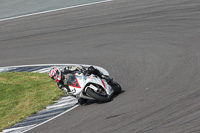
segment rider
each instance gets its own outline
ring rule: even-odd
[[[56,67],[52,68],[49,73],[49,77],[50,77],[56,82],[57,82],[58,87],[62,90],[66,91],[70,96],[70,93],[71,95],[70,90],[67,84],[69,77],[70,76],[71,76],[73,72],[77,71],[87,74],[85,73],[89,74],[93,74],[99,76],[99,77],[105,79],[109,84],[112,80],[109,76],[105,75],[104,75],[97,69],[92,66],[91,66],[87,68],[84,67],[80,65],[75,65],[77,66],[70,66],[66,67],[62,70],[60,70]]]

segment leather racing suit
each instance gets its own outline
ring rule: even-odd
[[[77,72],[75,71],[81,72],[85,74],[87,73],[88,74],[93,74],[99,76],[100,78],[104,78],[108,83],[111,82],[112,79],[108,78],[110,77],[106,75],[104,75],[97,69],[92,66],[88,67],[87,68],[80,65],[76,65],[76,66],[65,67],[62,71],[61,69],[61,79],[58,83],[57,81],[57,84],[60,89],[65,91],[66,92],[70,95],[71,95],[70,90],[68,86],[68,81],[69,77],[73,75],[73,72]]]

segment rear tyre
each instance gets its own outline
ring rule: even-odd
[[[112,98],[108,96],[105,96],[98,94],[92,90],[92,89],[88,87],[88,90],[87,88],[86,93],[90,95],[92,97],[98,101],[103,102],[108,102],[112,100]]]
[[[117,82],[113,81],[111,82],[113,83],[110,83],[111,86],[114,91],[115,96],[116,95],[121,93],[122,91],[121,87]]]
[[[78,101],[79,104],[81,105],[85,104],[88,100],[87,99],[79,98]]]

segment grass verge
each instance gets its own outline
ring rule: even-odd
[[[21,121],[25,118],[35,113],[40,110],[45,108],[47,105],[52,104],[60,97],[66,95],[59,88],[58,90],[57,84],[54,82],[49,78],[47,73],[41,73],[19,72],[12,72],[10,73],[6,72],[4,73],[0,73],[0,131],[15,124],[17,122]]]

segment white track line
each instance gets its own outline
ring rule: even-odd
[[[45,73],[49,72],[52,67],[47,67],[49,68],[46,68],[34,71],[32,72]]]
[[[91,5],[102,3],[113,1],[114,0],[105,0],[103,1],[102,1],[90,3],[79,5],[73,6],[62,8],[50,10],[41,12],[34,13],[30,14],[24,15],[13,17],[2,19],[0,19],[0,22],[3,21],[14,19],[25,17],[36,15],[48,13],[62,10],[75,8],[80,7]]]
[[[31,125],[20,127],[8,129],[2,130],[4,131],[0,133],[12,133],[14,130],[15,132],[14,133],[19,133],[20,131],[17,132],[16,130],[24,129],[29,128],[30,128],[36,125],[37,124],[32,124],[34,125]]]
[[[54,66],[67,66],[65,65],[69,66],[73,66],[78,64],[34,64],[32,65],[24,65],[10,66],[0,67],[0,69],[3,68],[8,68],[13,67],[11,68],[20,67],[25,67],[38,66],[51,66],[49,67]],[[89,65],[82,64],[80,65],[87,66],[91,66]],[[94,66],[94,65],[93,64],[93,66]]]
[[[79,64],[34,64],[32,65],[24,65],[10,66],[0,67],[0,72],[3,72],[5,70],[10,70],[12,68],[26,67],[37,66],[50,66],[48,68],[44,68],[44,72],[48,72],[49,70],[48,69],[54,66],[71,66],[78,65],[87,66],[85,67],[93,66],[99,69],[103,74],[108,75],[110,74],[103,68],[95,65],[91,65]],[[39,70],[38,71],[34,71],[34,72],[38,72]]]
[[[24,133],[32,129],[44,124],[62,115],[78,107],[80,105],[75,105],[75,106],[71,108],[68,110],[67,110],[64,112],[48,120],[37,125],[29,129],[22,132],[23,133]]]

